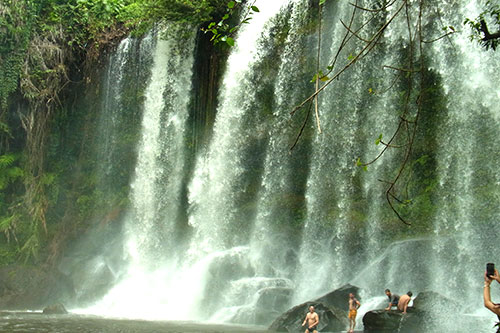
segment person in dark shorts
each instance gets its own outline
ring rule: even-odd
[[[304,321],[302,324],[302,328],[303,327],[307,324],[306,328],[305,333],[317,333],[317,326],[319,322],[319,317],[317,313],[315,311],[314,306],[311,305]]]
[[[391,292],[389,289],[386,289],[385,292],[389,299],[389,304],[387,308],[384,309],[387,310],[391,310],[392,305],[397,307],[399,300],[399,295],[392,293]]]

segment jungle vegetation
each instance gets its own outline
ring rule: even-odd
[[[101,56],[127,34],[143,34],[155,24],[174,22],[179,25],[199,26],[219,18],[225,12],[227,4],[225,0],[3,0],[0,4],[0,108],[0,230],[3,234],[0,244],[0,265],[21,261],[28,263],[55,262],[69,235],[85,229],[85,221],[89,216],[89,194],[64,193],[64,182],[71,181],[68,175],[72,167],[60,161],[55,151],[58,146],[57,140],[63,140],[68,115],[68,104],[77,88],[92,82],[92,74],[99,69]],[[74,199],[76,215],[69,217],[54,207],[63,196],[70,196]],[[113,199],[118,206],[126,201],[126,193],[122,192],[121,197]],[[86,174],[87,186],[91,186],[92,175]],[[55,222],[65,219],[72,220],[69,224]],[[73,145],[83,138],[75,136]],[[75,185],[73,192],[79,192]]]
[[[85,157],[75,151],[82,137],[75,135],[66,152],[58,150],[67,137],[62,134],[73,130],[68,128],[69,106],[74,100],[74,90],[92,82],[92,74],[100,64],[101,57],[122,38],[130,33],[139,35],[143,34],[156,24],[172,22],[180,26],[197,26],[212,34],[213,42],[232,46],[238,26],[251,20],[251,14],[259,11],[254,1],[206,0],[3,0],[0,4],[0,106],[0,231],[4,234],[0,240],[0,265],[18,262],[35,263],[55,263],[68,240],[87,228],[92,214],[100,213],[104,220],[113,218],[127,202],[127,190],[119,191],[111,204],[113,210],[92,211],[92,203],[100,201],[98,195],[87,189],[92,188],[93,176],[82,167],[78,182],[70,176],[72,162],[81,162]],[[473,39],[481,41],[486,49],[496,49],[500,36],[496,29],[500,26],[499,5],[489,0],[481,16],[464,21],[472,28]],[[319,82],[332,82],[336,77],[330,73],[334,67],[334,63],[330,67],[311,75],[317,84],[315,93],[306,102],[313,102],[320,91]],[[426,80],[438,80],[431,72],[425,76],[409,78],[405,84],[417,86]],[[56,208],[62,199],[75,205],[70,213]],[[408,156],[405,163],[419,166],[423,159]],[[412,66],[423,68],[424,59],[414,59]],[[374,35],[368,48],[380,38],[384,29]],[[440,92],[428,92],[426,99],[433,101]],[[315,5],[319,10],[331,0],[319,0]],[[377,144],[391,145],[382,136],[377,139]],[[237,23],[236,17],[242,11],[244,18],[243,23]],[[85,120],[85,115],[77,115],[74,121]],[[397,196],[389,188],[388,197]],[[367,166],[370,162],[360,162],[360,166]],[[412,123],[409,119],[402,118],[402,122]],[[62,158],[57,154],[68,154]]]

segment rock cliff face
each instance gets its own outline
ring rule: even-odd
[[[345,330],[348,325],[347,313],[348,311],[348,297],[351,292],[357,295],[359,288],[351,285],[346,285],[325,295],[317,299],[303,303],[292,308],[277,318],[269,327],[270,331],[285,332],[302,332],[305,330],[301,325],[307,313],[310,306],[313,305],[320,318],[318,326],[318,331],[338,331]]]
[[[39,268],[12,265],[0,268],[0,309],[19,310],[39,310],[50,304],[56,303],[63,299],[71,298],[73,294],[73,288],[70,281],[61,274],[55,271],[45,271]]]

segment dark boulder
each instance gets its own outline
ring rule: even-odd
[[[60,303],[55,303],[57,304],[52,304],[47,306],[43,309],[43,313],[46,314],[67,314],[68,312],[64,306],[64,305]]]
[[[368,332],[421,332],[431,328],[442,327],[442,318],[452,313],[459,313],[461,308],[460,304],[444,296],[432,291],[425,291],[418,294],[413,301],[413,307],[408,308],[408,314],[403,314],[397,310],[385,311],[387,310],[375,310],[367,312],[363,318],[364,329]]]
[[[364,330],[367,332],[406,332],[410,333],[415,332],[421,332],[424,325],[424,317],[420,312],[410,309],[409,309],[407,314],[403,314],[396,310],[387,311],[382,309],[383,310],[375,310],[367,312],[363,317]]]
[[[319,317],[318,331],[335,331],[344,330],[348,324],[346,312],[335,308],[332,309],[321,303],[313,302],[307,302],[296,306],[280,316],[270,325],[269,330],[279,332],[304,332],[305,328],[301,326],[308,311],[309,306],[313,305]]]
[[[303,332],[304,330],[301,325],[308,311],[310,305],[313,305],[319,316],[320,320],[318,327],[319,331],[337,331],[344,330],[349,325],[347,317],[349,292],[358,295],[359,288],[348,284],[312,301],[307,302],[296,306],[278,317],[271,325],[269,329],[273,331],[284,332]]]

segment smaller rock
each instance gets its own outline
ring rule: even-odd
[[[47,306],[43,309],[43,313],[46,314],[67,314],[68,312],[64,306],[64,305],[60,303],[55,303],[57,304],[52,304]]]
[[[396,310],[387,311],[385,310],[375,310],[367,312],[363,318],[363,324],[366,332],[378,332],[382,331],[393,332],[406,332],[410,333],[415,332],[421,332],[424,325],[424,318],[417,311],[410,312],[410,308],[408,314],[403,314]]]

